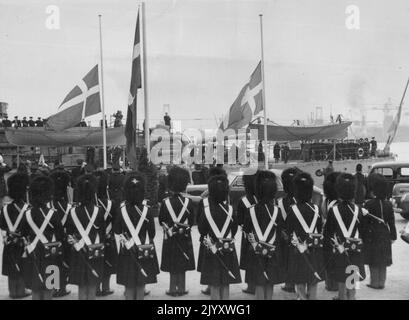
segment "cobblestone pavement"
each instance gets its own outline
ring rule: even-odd
[[[394,264],[388,269],[386,287],[384,290],[375,290],[368,288],[365,284],[369,282],[369,276],[365,281],[360,284],[360,288],[357,293],[357,299],[380,300],[395,300],[393,299],[405,300],[409,300],[409,245],[404,242],[399,238],[393,246],[393,260]],[[200,274],[195,271],[187,272],[187,288],[190,292],[187,296],[176,298],[169,297],[164,293],[168,289],[169,281],[169,274],[162,272],[158,277],[158,283],[146,286],[151,293],[145,299],[154,300],[162,299],[169,300],[206,300],[210,298],[202,294],[200,290],[204,288],[200,284]],[[253,295],[244,294],[241,290],[247,286],[243,283],[230,286],[230,299],[245,300],[254,299]],[[123,299],[124,288],[116,283],[115,275],[111,277],[111,287],[115,292],[112,296],[97,299],[118,300]],[[278,300],[291,299],[295,299],[295,294],[286,293],[280,289],[281,285],[276,285],[273,299]],[[321,300],[330,300],[336,293],[326,291],[324,287],[324,283],[320,283],[318,290],[318,298]],[[0,300],[8,299],[7,278],[0,275]],[[156,223],[157,235],[155,239],[155,243],[159,254],[159,260],[162,247],[162,231],[156,218]],[[198,247],[199,243],[198,239],[199,235],[196,227],[194,227],[192,232],[196,261],[197,262]],[[77,299],[77,287],[69,285],[67,289],[71,290],[71,294],[65,297],[59,299],[70,300]],[[400,216],[396,216],[397,231],[402,230],[406,222]],[[241,236],[237,235],[236,247],[240,249],[240,240]],[[0,244],[0,250],[2,253],[2,244]],[[244,271],[241,276],[244,280]],[[30,297],[25,299],[32,299]]]

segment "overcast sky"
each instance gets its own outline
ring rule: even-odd
[[[260,59],[259,13],[264,13],[266,100],[268,117],[284,125],[295,118],[306,119],[317,106],[322,106],[327,117],[330,111],[349,115],[351,109],[381,104],[391,97],[394,103],[398,104],[409,73],[409,2],[404,0],[268,0],[264,1],[180,0],[148,0],[146,4],[149,102],[152,123],[163,117],[163,104],[170,104],[170,112],[173,119],[191,119],[184,122],[185,126],[213,127],[217,118],[227,111]],[[105,97],[107,114],[113,114],[118,108],[126,112],[129,87],[132,49],[138,2],[133,0],[110,1],[106,0],[0,0],[0,101],[9,102],[9,115],[48,116],[55,112],[65,96],[99,59],[98,13],[103,15]],[[344,24],[347,17],[345,10],[348,5],[357,5],[360,10],[360,30],[348,30]],[[45,25],[47,5],[57,5],[60,9],[60,30],[48,30]]]

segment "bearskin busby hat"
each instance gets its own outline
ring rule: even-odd
[[[338,197],[337,192],[335,187],[337,178],[342,173],[338,172],[332,172],[326,176],[323,185],[323,190],[326,197],[330,201],[338,199]]]
[[[310,174],[309,174],[305,172],[300,172],[295,176],[293,180],[294,192],[295,199],[299,202],[309,202],[311,199],[313,190],[314,182]]]
[[[228,199],[229,189],[229,183],[227,177],[224,175],[218,175],[211,177],[208,182],[209,198],[217,203],[221,203]]]
[[[222,167],[213,167],[209,169],[208,175],[208,179],[209,179],[214,176],[217,176],[222,175],[226,177],[227,177],[227,173],[226,172]]]
[[[132,172],[127,174],[125,178],[123,186],[124,192],[124,198],[129,204],[134,205],[140,205],[145,197],[145,181],[144,177],[140,174],[136,172]]]
[[[276,177],[274,173],[270,171],[264,170],[263,171],[259,171],[256,175],[255,180],[255,193],[257,198],[261,201],[267,201],[274,200],[277,190],[277,186]]]
[[[44,205],[52,200],[53,192],[54,187],[53,182],[50,177],[46,176],[37,176],[31,181],[30,188],[30,194],[31,204],[35,207],[43,206]]]
[[[185,191],[187,186],[190,181],[190,177],[189,172],[185,169],[177,166],[173,166],[169,171],[168,178],[168,186],[171,191],[176,193],[180,193]]]
[[[54,199],[59,200],[57,199],[62,199],[67,200],[67,188],[70,182],[70,176],[68,172],[60,170],[51,173],[50,177],[53,181],[54,185]]]
[[[77,183],[77,188],[78,200],[82,205],[91,203],[95,201],[96,190],[97,186],[97,181],[95,177],[93,175],[89,174],[85,174],[85,175],[80,176]]]
[[[354,176],[348,173],[342,173],[337,177],[336,184],[336,191],[338,195],[339,198],[346,201],[354,199],[355,193],[355,181]]]
[[[97,193],[98,197],[105,198],[107,197],[108,181],[109,180],[107,172],[103,170],[98,170],[94,172],[94,176],[96,177],[97,181]]]
[[[244,173],[242,177],[245,190],[246,194],[250,196],[255,195],[255,179],[257,172],[254,172],[254,170],[249,170],[245,172]]]
[[[8,195],[11,198],[15,201],[25,200],[26,194],[29,184],[29,177],[27,174],[21,173],[14,173],[7,179]]]
[[[384,176],[380,174],[376,173],[373,173],[368,176],[368,182],[370,191],[371,191],[376,198],[381,199],[385,199],[387,196],[388,188],[388,184]]]
[[[301,170],[295,167],[291,167],[286,169],[282,172],[281,177],[282,182],[284,191],[287,195],[291,197],[294,193],[293,186],[293,180],[296,175],[301,172]]]

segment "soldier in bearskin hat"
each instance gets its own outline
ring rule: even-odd
[[[62,297],[71,293],[65,289],[68,282],[69,267],[70,259],[71,246],[69,245],[68,240],[66,233],[66,223],[68,219],[72,206],[68,199],[68,194],[67,189],[70,184],[71,179],[69,174],[65,171],[61,170],[57,170],[52,172],[50,176],[54,184],[54,191],[52,203],[52,207],[57,210],[61,219],[61,223],[64,229],[65,235],[64,239],[63,244],[62,267],[60,271],[60,289],[54,292],[54,297]]]
[[[105,221],[104,217],[105,213],[104,209],[96,206],[95,201],[97,185],[96,177],[90,174],[85,174],[79,178],[77,185],[78,206],[71,210],[66,229],[68,234],[68,241],[72,245],[69,278],[69,283],[78,286],[78,294],[79,300],[94,300],[96,296],[97,287],[102,279],[103,272],[105,239]]]
[[[363,231],[362,226],[362,211],[360,207],[354,203],[355,185],[354,177],[350,174],[346,173],[342,173],[337,178],[335,187],[340,201],[329,210],[324,233],[326,250],[330,250],[328,247],[332,248],[332,254],[329,258],[327,269],[331,278],[338,282],[338,296],[334,299],[347,300],[354,300],[356,291],[355,289],[356,281],[361,281],[365,279],[365,271],[363,261],[361,236]],[[346,281],[350,279],[353,281]]]
[[[292,205],[295,203],[294,192],[293,179],[301,170],[295,167],[291,167],[284,170],[281,175],[282,182],[285,195],[277,200],[277,204],[280,209],[280,212],[284,221],[286,221],[287,217]],[[282,231],[282,236],[280,236],[280,240],[282,243],[282,258],[287,265],[288,261],[288,252],[291,245],[290,240],[288,233],[284,227]],[[295,290],[294,284],[290,283],[286,283],[281,289],[284,291],[293,293]]]
[[[243,228],[244,223],[249,214],[249,209],[258,202],[255,193],[255,172],[245,172],[243,175],[243,179],[245,194],[239,201],[237,205],[237,212],[238,224]],[[249,248],[250,244],[248,240],[245,232],[243,230],[242,235],[241,247],[240,262],[240,269],[246,270],[249,262],[248,255]],[[255,287],[254,283],[248,282],[246,278],[247,285],[248,284],[247,288],[242,290],[244,293],[253,294],[255,293]]]
[[[61,269],[63,251],[64,231],[61,222],[61,217],[58,211],[48,206],[52,198],[54,186],[52,180],[46,176],[38,176],[31,181],[30,189],[31,208],[27,210],[25,217],[22,223],[22,233],[26,240],[26,253],[28,256],[27,262],[24,267],[24,277],[26,287],[32,289],[32,296],[33,300],[48,300],[52,299],[54,290],[60,287],[51,287],[59,281],[48,281],[47,277],[51,274],[58,274]]]
[[[369,188],[374,198],[369,200],[365,204],[363,213],[366,214],[365,209],[370,213],[364,217],[364,231],[363,236],[364,246],[365,264],[369,265],[370,275],[370,282],[367,286],[374,289],[384,289],[386,278],[386,268],[392,264],[392,243],[397,239],[397,235],[393,208],[391,202],[387,200],[387,194],[388,186],[385,177],[379,174],[371,174],[368,179],[370,183]]]
[[[280,240],[282,230],[284,226],[284,221],[279,209],[274,203],[277,190],[276,176],[271,171],[259,171],[256,176],[255,181],[255,192],[258,202],[249,208],[249,213],[245,217],[243,229],[251,244],[248,248],[247,256],[249,262],[246,269],[246,282],[255,284],[255,292],[257,300],[271,300],[273,295],[273,289],[275,284],[283,283],[285,280],[285,264],[281,257],[281,247],[282,243]]]
[[[117,268],[117,283],[125,286],[125,296],[127,300],[143,300],[145,295],[145,284],[157,283],[157,276],[160,272],[154,243],[155,231],[154,217],[147,200],[144,199],[145,191],[145,182],[142,176],[137,173],[131,173],[126,176],[123,188],[125,201],[121,205],[114,224],[114,232],[121,240],[120,250]]]
[[[28,189],[29,182],[29,178],[27,174],[15,173],[9,177],[7,181],[8,191],[8,195],[12,200],[12,202],[4,205],[1,212],[0,219],[0,229],[4,231],[4,243],[2,263],[2,274],[8,277],[9,296],[13,299],[26,297],[30,294],[25,288],[22,270],[22,256],[24,252],[24,241],[21,232],[21,223],[26,211],[30,207],[26,202],[26,193]]]
[[[200,242],[198,258],[197,269],[198,272],[201,272],[201,268],[203,260],[203,257],[206,250],[206,248],[203,242],[203,238],[201,235],[200,240]],[[217,167],[212,167],[209,169],[208,180],[208,182],[210,178],[214,176],[222,175],[226,177],[227,179],[227,174],[225,170],[221,167],[219,166],[215,166]],[[208,285],[205,289],[201,290],[202,293],[206,295],[210,295],[210,288]],[[202,193],[201,197],[203,198],[207,198],[208,196],[208,190],[207,190]],[[197,215],[197,221],[199,221],[201,212],[199,211]]]
[[[303,300],[309,299],[314,301],[317,296],[317,283],[323,280],[323,269],[322,238],[322,216],[320,208],[311,202],[314,183],[312,178],[308,173],[302,172],[296,175],[293,180],[295,201],[288,213],[287,220],[287,231],[291,241],[291,247],[288,254],[288,270],[287,281],[295,284],[298,299]]]
[[[211,299],[216,300],[224,299],[229,299],[229,285],[233,283],[241,283],[240,271],[234,241],[234,237],[238,228],[237,218],[228,202],[229,188],[229,183],[227,177],[223,175],[218,175],[210,178],[208,183],[209,197],[202,200],[199,205],[199,212],[198,229],[206,247],[203,256],[203,263],[201,267],[201,284],[210,286],[210,291]]]
[[[194,224],[193,207],[192,201],[181,194],[185,192],[190,179],[189,173],[186,169],[175,166],[169,170],[168,179],[168,184],[170,192],[170,196],[164,199],[161,206],[159,216],[159,221],[164,230],[164,237],[162,251],[161,270],[170,273],[170,281],[169,290],[165,293],[171,296],[182,296],[187,294],[186,285],[186,271],[195,270],[195,264],[191,234],[191,228]]]
[[[108,175],[104,170],[99,170],[94,173],[97,179],[97,196],[96,201],[98,206],[103,209],[105,221],[106,229],[105,242],[104,263],[102,279],[97,291],[97,296],[105,296],[115,293],[110,288],[110,281],[111,275],[116,273],[117,251],[113,230],[115,208],[113,206],[113,201],[109,199],[108,184]]]
[[[338,203],[338,197],[335,185],[337,177],[342,173],[339,172],[333,172],[326,176],[323,185],[323,189],[325,198],[322,204],[322,208],[323,218],[325,222],[328,215],[328,211],[335,205]],[[332,279],[330,273],[326,272],[325,286],[326,290],[331,291],[338,291],[338,283],[333,279]],[[326,264],[330,263],[331,258],[333,253],[332,249],[332,245],[325,245],[324,248],[324,257]]]

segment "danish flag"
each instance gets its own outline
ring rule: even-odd
[[[261,72],[261,63],[260,61],[256,68],[251,75],[250,79],[244,86],[230,108],[228,113],[219,128],[223,130],[232,129],[236,130],[244,127],[251,122],[252,118],[263,110],[262,93],[262,88],[263,86]]]

